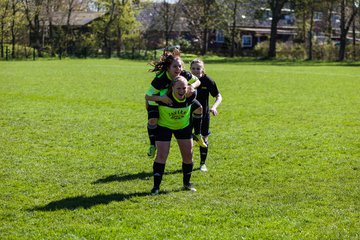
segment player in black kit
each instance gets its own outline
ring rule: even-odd
[[[222,101],[222,97],[220,93],[214,80],[205,74],[204,64],[203,60],[195,59],[190,63],[190,69],[193,75],[197,76],[202,84],[197,88],[197,99],[201,104],[203,108],[203,113],[201,129],[201,134],[205,142],[208,146],[208,137],[210,134],[209,128],[210,120],[210,112],[215,116],[219,115],[218,114],[217,108]],[[200,145],[200,170],[206,172],[207,168],[205,164],[208,152],[208,148],[202,147]],[[216,99],[214,103],[210,108],[209,103],[209,94]]]

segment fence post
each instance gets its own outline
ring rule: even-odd
[[[35,48],[33,48],[33,61],[35,61]]]

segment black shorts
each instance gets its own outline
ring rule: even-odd
[[[192,115],[193,111],[200,107],[202,107],[201,103],[196,99],[195,99],[192,104],[191,107],[191,113]]]
[[[158,125],[157,130],[156,141],[171,141],[172,135],[173,133],[176,139],[191,139],[192,137],[192,127],[190,123],[188,126],[182,129],[177,130],[173,130],[165,127],[159,126]]]
[[[159,118],[159,111],[158,106],[148,105],[147,104],[148,119],[155,118]]]

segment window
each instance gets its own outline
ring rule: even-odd
[[[243,35],[242,38],[242,47],[252,47],[252,35]]]
[[[321,12],[314,12],[314,20],[317,21],[321,21],[323,16],[323,13]]]
[[[219,43],[224,43],[224,32],[221,30],[217,30],[216,33],[216,42]]]

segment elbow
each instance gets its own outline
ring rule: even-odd
[[[220,103],[222,100],[222,95],[219,93],[217,97],[217,99]]]
[[[197,80],[196,83],[196,88],[198,88],[201,84],[200,80]]]

